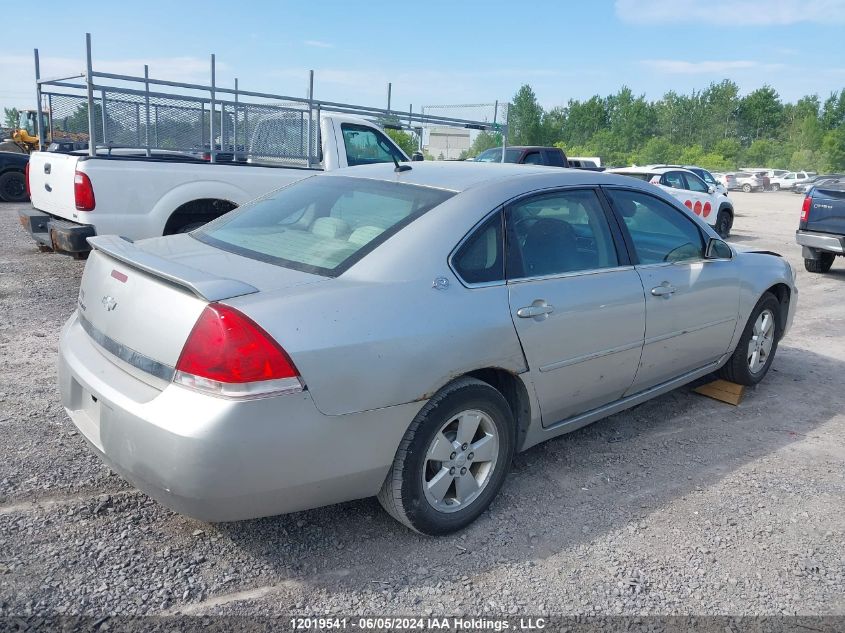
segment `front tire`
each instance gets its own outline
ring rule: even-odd
[[[731,214],[728,210],[724,209],[719,211],[716,222],[715,227],[716,232],[725,240],[729,237],[733,219]]]
[[[501,487],[509,471],[515,448],[515,425],[509,405],[500,392],[488,384],[466,376],[455,381],[436,394],[417,415],[400,443],[392,466],[378,495],[379,502],[390,515],[411,529],[426,535],[442,535],[464,528],[486,510]]]
[[[753,190],[752,186],[748,184],[744,184],[742,187],[742,191],[746,193],[751,193]]]
[[[729,360],[720,370],[721,377],[735,383],[748,386],[756,385],[765,377],[775,357],[782,329],[780,301],[772,294],[767,291],[758,302],[751,314],[735,350]]]
[[[827,273],[831,268],[835,258],[835,254],[826,252],[821,252],[818,259],[811,259],[805,258],[804,261],[805,268],[808,272],[817,273]]]

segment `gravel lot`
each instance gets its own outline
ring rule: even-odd
[[[733,195],[738,212],[732,241],[785,254],[800,272],[797,317],[767,379],[734,408],[681,389],[517,456],[512,474],[491,510],[462,534],[436,539],[418,536],[391,520],[372,499],[290,515],[233,524],[206,525],[173,513],[133,489],[94,457],[63,412],[54,383],[58,330],[73,309],[83,262],[37,251],[17,222],[18,205],[0,204],[0,489],[0,615],[211,613],[248,614],[576,614],[845,614],[845,262],[839,258],[828,276],[805,273],[794,237],[801,197],[786,192]]]

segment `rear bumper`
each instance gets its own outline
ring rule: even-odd
[[[206,521],[230,521],[280,514],[375,495],[379,491],[404,433],[424,401],[347,415],[327,416],[318,411],[308,391],[264,399],[237,401],[209,396],[170,384],[159,390],[121,369],[86,335],[75,313],[62,328],[59,353],[59,383],[63,406],[77,428],[104,462],[141,490],[175,511]]]
[[[36,242],[57,252],[72,254],[80,254],[90,251],[90,247],[87,242],[87,238],[97,235],[93,225],[84,225],[57,218],[34,209],[26,209],[19,212],[19,222]]]
[[[841,254],[845,254],[845,236],[802,230],[796,231],[796,242],[806,249],[812,249],[819,250]]]

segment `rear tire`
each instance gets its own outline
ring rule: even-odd
[[[827,273],[831,268],[835,258],[835,254],[824,252],[819,254],[819,259],[811,259],[805,258],[804,261],[805,268],[808,272],[815,273]]]
[[[7,202],[25,202],[29,197],[26,190],[26,181],[23,173],[12,171],[0,175],[0,200]]]
[[[751,313],[735,350],[729,360],[719,371],[720,376],[727,380],[741,385],[752,386],[760,382],[766,375],[775,357],[782,329],[781,318],[781,304],[773,294],[766,292],[761,298]]]
[[[772,185],[772,190],[776,192],[780,190],[780,185],[776,183]]]
[[[389,472],[378,495],[379,502],[391,516],[411,529],[426,535],[442,535],[464,528],[486,510],[501,487],[509,471],[515,448],[515,425],[509,405],[500,392],[488,384],[465,376],[443,388],[419,412],[402,439]]]

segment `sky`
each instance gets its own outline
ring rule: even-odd
[[[393,108],[440,104],[482,103],[509,100],[523,83],[530,83],[543,107],[615,92],[623,85],[654,100],[670,90],[687,93],[728,77],[736,82],[743,94],[769,83],[788,102],[807,94],[826,96],[845,87],[845,0],[533,0],[520,2],[495,0],[353,1],[321,0],[315,3],[286,1],[146,0],[140,5],[97,0],[62,1],[42,0],[33,16],[49,16],[0,44],[0,106],[34,107],[33,46],[40,49],[42,77],[63,76],[84,71],[85,32],[91,32],[95,70],[141,75],[146,62],[153,78],[209,83],[209,54],[216,53],[218,84],[231,86],[236,76],[242,89],[305,97],[309,68],[315,71],[315,97],[385,107],[388,82],[392,82]],[[6,23],[20,14],[21,0],[0,0],[0,14]]]

